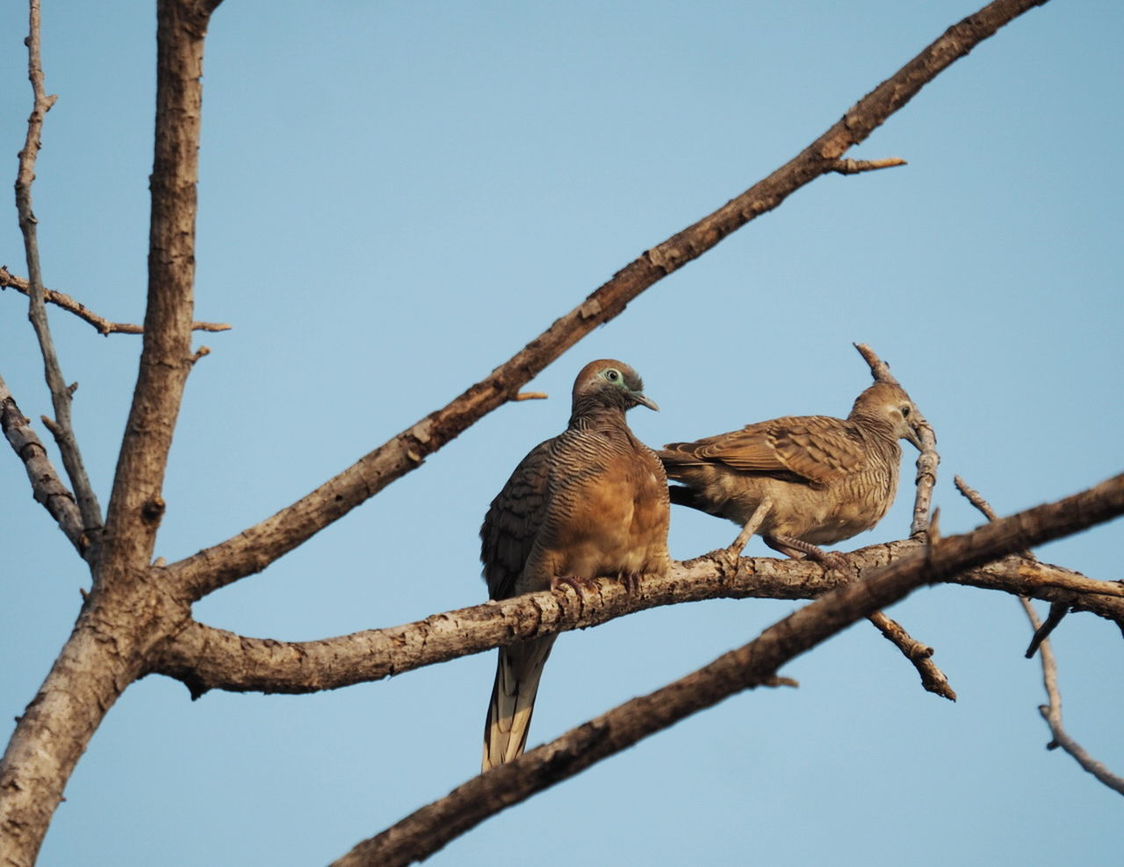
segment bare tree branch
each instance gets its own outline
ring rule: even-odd
[[[933,491],[935,487],[940,458],[936,448],[936,439],[935,432],[922,412],[922,417],[916,421],[922,448],[916,463],[917,471],[915,482],[916,488],[915,500],[910,534],[912,538],[922,538],[929,524]],[[869,345],[856,343],[854,346],[867,362],[876,381],[893,383],[906,390],[891,372],[888,364],[881,360]],[[918,402],[914,401],[915,408]]]
[[[943,539],[931,538],[929,545],[859,581],[842,586],[765,630],[756,640],[724,655],[703,668],[644,697],[634,699],[536,749],[467,782],[442,799],[425,806],[378,835],[363,842],[334,863],[334,867],[403,865],[426,857],[492,815],[535,794],[658,731],[737,692],[774,682],[780,667],[863,617],[896,602],[923,584],[931,584],[1024,547],[1060,537],[1124,513],[1124,476],[1118,476],[1070,498],[1033,508],[961,535]]]
[[[192,360],[191,337],[193,322],[198,165],[202,102],[203,48],[210,15],[186,0],[158,0],[157,98],[154,164],[150,182],[152,200],[148,268],[148,291],[140,368],[116,470],[108,514],[98,580],[107,573],[143,568],[151,562],[155,539],[165,509],[162,488],[170,446]]]
[[[72,494],[59,477],[49,458],[45,447],[30,425],[30,420],[24,417],[4,380],[0,376],[0,427],[14,450],[23,462],[31,485],[34,498],[45,507],[80,554],[84,555],[89,547],[89,540],[84,531],[82,519]]]
[[[44,300],[72,313],[93,326],[102,336],[115,333],[134,334],[142,334],[144,330],[142,325],[113,322],[95,313],[71,296],[61,291],[44,288]],[[31,294],[29,282],[13,274],[4,266],[0,266],[0,289],[13,288],[25,295]],[[194,322],[191,328],[195,331],[219,332],[232,329],[231,324],[208,322]]]
[[[997,0],[950,28],[901,69],[848,110],[842,119],[786,164],[725,205],[634,260],[504,364],[447,405],[416,423],[301,499],[258,524],[169,568],[168,577],[195,599],[261,570],[408,472],[485,415],[513,398],[522,386],[593,329],[617,316],[639,293],[701,255],[753,219],[778,207],[790,194],[824,174],[834,171],[846,151],[864,140],[938,74],[1014,18],[1047,0]]]
[[[191,357],[192,292],[203,43],[208,18],[185,0],[159,0],[157,14],[157,124],[154,168],[151,178],[152,200],[148,301],[140,371],[120,456],[104,534],[94,567],[95,582],[72,632],[39,691],[18,722],[0,764],[0,850],[9,865],[32,865],[72,771],[108,710],[140,673],[148,650],[158,638],[177,630],[189,615],[187,602],[174,599],[164,587],[150,583],[149,565],[154,537],[164,507],[160,491],[172,434]],[[29,276],[42,308],[42,284],[35,267]],[[37,47],[38,3],[32,0],[32,31]]]
[[[28,267],[29,318],[37,336],[44,362],[45,377],[51,394],[57,425],[53,430],[65,468],[76,496],[77,505],[87,534],[96,534],[102,526],[101,510],[89,480],[74,433],[71,413],[72,391],[65,381],[51,334],[45,307],[43,282],[37,238],[37,220],[32,207],[32,189],[45,116],[58,98],[46,95],[41,55],[41,17],[39,0],[29,0],[28,70],[33,92],[33,109],[29,118],[25,144],[19,155],[19,168],[15,186],[17,207]]]
[[[1101,783],[1119,793],[1124,795],[1124,779],[1114,774],[1101,762],[1095,759],[1065,731],[1062,716],[1062,702],[1057,680],[1057,664],[1049,639],[1043,639],[1040,644],[1044,686],[1047,692],[1048,704],[1039,707],[1039,711],[1049,727],[1053,740],[1047,745],[1047,749],[1061,748],[1076,760],[1081,767],[1096,778]],[[1032,605],[1026,598],[1020,599],[1036,635],[1041,631],[1043,625]]]
[[[1047,745],[1048,749],[1061,748],[1075,759],[1081,767],[1105,785],[1124,795],[1124,779],[1114,774],[1102,763],[1095,759],[1065,731],[1062,718],[1062,702],[1057,680],[1057,664],[1047,635],[1068,612],[1068,606],[1057,602],[1051,602],[1049,616],[1045,622],[1041,620],[1029,599],[1024,595],[1019,596],[1020,601],[1034,632],[1027,658],[1031,658],[1036,650],[1040,649],[1044,684],[1049,703],[1038,708],[1054,739]],[[999,519],[986,499],[976,490],[967,484],[961,476],[955,476],[955,483],[958,490],[980,511],[992,522]],[[1019,555],[1037,563],[1037,558],[1028,549]]]
[[[1069,611],[1073,599],[1052,601],[1046,621],[1038,625],[1025,652],[1026,659],[1032,658],[1041,644],[1061,622]],[[985,498],[965,481],[961,476],[957,475],[954,479],[955,486],[961,494],[989,520],[996,520],[996,514]],[[1028,560],[1037,562],[1037,558],[1030,550],[1018,553]],[[1025,597],[1021,599],[1025,609],[1028,603]]]
[[[852,578],[814,562],[771,558],[743,558],[732,566],[722,551],[673,565],[666,576],[644,576],[638,591],[628,592],[618,581],[603,578],[592,583],[596,589],[579,599],[569,591],[544,591],[437,614],[417,622],[310,642],[291,642],[247,637],[194,622],[155,648],[146,670],[180,679],[198,696],[211,689],[281,693],[305,693],[377,680],[417,668],[535,637],[598,625],[626,614],[661,606],[719,598],[813,599],[849,582]],[[1124,625],[1124,584],[1092,580],[1067,570],[1036,563],[1037,572],[1026,574],[1020,558],[1010,557],[948,577],[950,582],[1048,599],[1054,593],[1077,594],[1095,612]],[[925,547],[915,539],[866,547],[847,555],[860,581],[889,564],[915,556]],[[1124,473],[1093,489],[1124,489]],[[926,646],[911,640],[909,646],[918,655],[925,656]]]

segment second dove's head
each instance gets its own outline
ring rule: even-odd
[[[922,446],[919,433],[923,419],[906,392],[899,386],[893,383],[879,382],[866,389],[856,400],[851,413],[852,418],[860,417],[874,420],[890,427],[895,438],[907,440],[920,450]]]

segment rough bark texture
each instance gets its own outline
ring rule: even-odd
[[[415,623],[310,642],[288,642],[247,637],[195,623],[167,640],[154,655],[151,670],[182,680],[197,696],[210,689],[291,693],[313,692],[379,679],[520,640],[597,625],[632,612],[660,606],[717,598],[813,599],[849,581],[863,579],[889,564],[916,556],[925,544],[909,540],[865,547],[849,555],[850,572],[828,571],[819,563],[769,558],[740,558],[735,567],[718,554],[674,564],[666,577],[645,576],[638,591],[627,592],[617,580],[601,579],[580,599],[571,590],[547,591],[437,614]],[[1060,597],[1124,626],[1124,584],[1096,581],[1066,569],[1018,557],[1007,558],[944,577],[947,581],[1055,601]],[[1108,480],[1093,490],[1124,491],[1123,475]]]
[[[62,482],[48,455],[44,445],[30,425],[30,420],[23,415],[2,377],[0,377],[0,427],[13,449],[23,462],[30,482],[34,498],[45,507],[80,554],[84,555],[89,546],[89,540],[83,529],[83,522],[73,495]]]
[[[105,569],[140,568],[150,561],[164,507],[162,486],[173,435],[192,358],[191,335],[193,321],[198,165],[202,102],[203,47],[208,19],[190,3],[162,0],[158,4],[157,94],[154,166],[150,181],[152,205],[148,267],[148,293],[140,368],[114,480],[106,524],[102,560]]]
[[[70,774],[105,714],[124,690],[143,672],[145,658],[155,641],[177,628],[190,614],[185,600],[173,601],[147,569],[162,511],[161,485],[190,360],[197,166],[203,46],[207,17],[191,3],[163,0],[158,5],[157,133],[152,187],[152,214],[148,303],[140,371],[118,466],[102,547],[94,563],[94,587],[71,635],[40,690],[19,721],[0,765],[0,851],[8,865],[32,865]]]
[[[865,616],[899,600],[919,586],[937,582],[1012,552],[1065,535],[1124,513],[1124,476],[1118,476],[1080,494],[1013,515],[964,534],[939,540],[883,568],[865,580],[840,587],[765,630],[760,637],[691,674],[648,695],[630,701],[507,764],[472,779],[442,799],[421,809],[377,836],[361,843],[333,865],[339,867],[403,865],[422,859],[488,817],[564,779],[662,729],[741,690],[774,682],[779,667]]]

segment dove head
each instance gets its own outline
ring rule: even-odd
[[[617,408],[623,411],[638,405],[642,405],[657,411],[659,405],[644,395],[642,379],[632,367],[620,361],[611,359],[601,359],[589,363],[578,374],[573,387],[573,411],[575,415],[593,408]]]
[[[877,423],[880,427],[889,429],[895,439],[906,439],[921,451],[922,447],[919,431],[923,420],[912,401],[903,389],[895,383],[878,382],[867,389],[857,398],[850,415],[852,420],[864,419]]]

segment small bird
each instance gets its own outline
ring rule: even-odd
[[[490,505],[481,529],[483,573],[493,600],[570,584],[579,593],[581,581],[599,577],[621,577],[632,587],[642,573],[664,574],[669,564],[667,541],[670,513],[667,478],[656,453],[637,439],[626,424],[625,411],[639,404],[658,411],[658,406],[643,393],[642,380],[633,368],[617,360],[604,359],[591,362],[579,372],[573,387],[571,416],[566,431],[530,450]],[[556,637],[552,635],[501,647],[484,734],[483,771],[519,756],[524,750],[541,673]]]
[[[830,564],[837,555],[826,554],[818,545],[838,543],[874,526],[885,514],[896,496],[902,452],[898,441],[905,438],[921,450],[919,413],[905,391],[895,383],[877,382],[859,395],[847,420],[823,416],[783,417],[693,442],[671,443],[658,453],[670,478],[684,484],[670,487],[670,500],[745,525],[764,501],[767,509],[758,528],[768,546],[795,558],[810,557]]]

